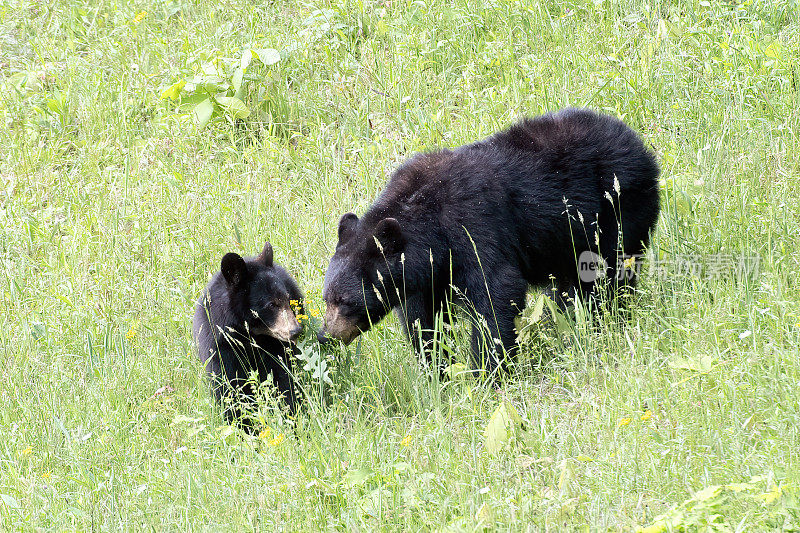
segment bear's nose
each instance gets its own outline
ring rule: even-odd
[[[303,327],[298,324],[295,328],[290,331],[290,339],[293,341],[297,340],[302,332],[302,328]]]

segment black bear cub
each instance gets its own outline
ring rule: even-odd
[[[564,294],[594,299],[596,258],[603,258],[607,286],[632,285],[635,280],[620,275],[621,258],[644,253],[659,213],[658,164],[637,134],[619,119],[582,109],[567,109],[518,123],[486,139],[459,148],[416,155],[396,170],[383,191],[361,218],[350,212],[340,217],[337,245],[325,276],[323,298],[326,302],[325,327],[319,336],[350,342],[394,308],[416,348],[423,351],[430,343],[436,316],[449,298],[462,305],[473,322],[472,346],[473,366],[493,371],[503,358],[503,351],[514,351],[516,344],[514,320],[525,305],[528,286],[552,287],[558,297]]]
[[[193,322],[193,330],[201,361],[205,363],[211,382],[212,392],[224,410],[224,418],[230,423],[238,422],[244,429],[252,432],[254,428],[244,413],[255,406],[257,391],[251,376],[254,371],[260,384],[271,378],[288,406],[291,413],[295,413],[298,399],[291,371],[291,359],[298,349],[294,344],[302,329],[292,308],[299,309],[303,296],[294,279],[281,267],[273,263],[273,249],[268,241],[261,254],[253,258],[243,258],[235,253],[228,253],[221,259],[221,271],[213,276],[198,302]]]

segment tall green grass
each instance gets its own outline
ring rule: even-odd
[[[636,529],[711,486],[753,481],[749,489],[706,498],[675,522],[689,527],[716,520],[743,531],[799,527],[800,295],[798,285],[800,142],[800,9],[796,1],[696,2],[361,1],[325,2],[103,2],[92,4],[0,2],[0,284],[0,520],[5,530],[124,530],[508,529],[513,530]],[[335,385],[327,401],[313,400],[294,431],[267,409],[263,438],[248,439],[222,425],[192,347],[189,324],[195,300],[225,251],[255,254],[267,238],[318,308],[322,276],[334,244],[339,214],[366,209],[396,165],[415,151],[469,143],[521,117],[569,106],[587,106],[622,117],[653,146],[662,165],[664,207],[652,248],[664,258],[746,253],[761,258],[757,277],[645,275],[629,319],[578,320],[567,332],[544,326],[532,335],[513,374],[498,389],[464,378],[443,382],[420,367],[394,318],[363,337],[359,352],[332,373]],[[260,79],[266,102],[243,124],[218,119],[199,132],[160,92],[193,71],[190,61],[201,49],[234,58],[247,46],[278,48],[283,58]],[[495,455],[484,450],[484,428],[502,400],[518,408],[525,435]],[[459,328],[446,348],[466,364],[468,341]]]

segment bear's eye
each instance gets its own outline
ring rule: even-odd
[[[277,301],[270,301],[267,305],[270,309],[274,309],[278,307],[279,305]]]

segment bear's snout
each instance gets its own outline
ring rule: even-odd
[[[325,322],[323,330],[319,332],[318,339],[323,345],[333,339],[341,340],[346,346],[361,333],[356,324],[344,317],[337,306],[328,304],[325,315]]]
[[[290,308],[287,306],[280,311],[273,326],[269,328],[271,336],[283,341],[292,342],[298,338],[302,331],[302,327],[294,314]]]
[[[290,340],[292,341],[296,341],[299,337],[302,332],[302,327],[298,322],[297,326],[293,329],[295,330],[290,331]]]

